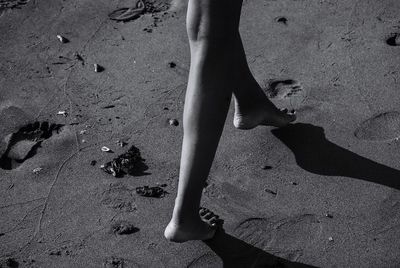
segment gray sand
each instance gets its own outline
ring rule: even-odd
[[[225,219],[224,230],[208,243],[198,241],[181,244],[168,243],[162,235],[171,213],[177,186],[182,127],[168,124],[171,118],[181,122],[185,88],[189,65],[189,51],[186,41],[184,12],[146,14],[131,22],[119,23],[108,19],[107,14],[117,8],[131,5],[132,1],[84,1],[37,0],[13,9],[1,8],[0,21],[0,156],[6,152],[10,135],[29,122],[44,121],[66,125],[58,132],[43,140],[33,155],[13,169],[0,169],[0,267],[17,263],[22,267],[220,267],[266,267],[284,262],[293,267],[400,267],[400,143],[393,133],[384,139],[360,139],[357,130],[366,126],[367,121],[387,112],[399,112],[400,46],[389,45],[386,40],[400,31],[400,1],[382,0],[244,1],[241,31],[251,69],[259,82],[267,88],[271,81],[295,80],[300,87],[281,83],[272,101],[278,106],[297,110],[298,122],[284,131],[262,126],[250,131],[236,131],[232,125],[233,105],[203,197],[203,204]],[[146,175],[116,178],[100,170],[99,166],[127,150],[116,143],[122,140],[139,148],[148,168]],[[136,186],[167,184],[164,198],[147,198],[135,194]],[[380,125],[398,134],[398,118],[371,124],[360,134],[380,133]],[[118,222],[127,222],[140,230],[120,236],[109,230]],[[29,141],[14,147],[14,153],[29,154]],[[104,67],[103,72],[94,72],[93,63]],[[62,44],[56,37],[58,33],[70,41]],[[101,152],[101,146],[108,146],[114,153]],[[60,111],[67,111],[67,116],[56,115]]]

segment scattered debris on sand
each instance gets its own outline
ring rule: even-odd
[[[68,39],[61,35],[56,35],[57,39],[62,43],[67,43],[70,41]]]
[[[48,254],[54,256],[61,256],[62,252],[61,254],[61,250],[52,250],[48,251]]]
[[[95,63],[94,65],[93,63],[94,69],[94,71],[97,73],[104,71],[104,67],[100,65]]]
[[[123,268],[124,266],[124,260],[121,258],[113,257],[108,258],[104,261],[103,266],[105,268]]]
[[[57,115],[62,115],[66,117],[68,114],[65,110],[61,110],[57,112]]]
[[[164,197],[167,193],[163,188],[156,186],[152,187],[146,186],[142,186],[140,187],[136,187],[136,193],[142,196],[148,197],[152,197],[159,198]]]
[[[138,175],[142,175],[144,171],[148,169],[147,165],[143,162],[146,160],[141,157],[140,150],[136,147],[132,145],[127,152],[124,153],[113,159],[112,161],[108,162],[101,166],[101,169],[107,173],[111,174],[115,177],[121,177],[126,174],[133,175],[133,176]]]
[[[35,174],[39,174],[41,170],[42,172],[43,168],[42,167],[38,167],[36,168],[35,168],[31,171]]]
[[[116,142],[119,147],[125,147],[128,143],[124,141],[118,140]]]
[[[169,119],[169,125],[174,126],[178,126],[179,125],[179,121],[176,119]]]
[[[273,195],[277,195],[277,192],[271,190],[267,188],[265,188],[264,191]]]
[[[281,23],[285,25],[287,25],[288,19],[286,17],[280,16],[278,17],[276,17],[275,20],[276,22]]]
[[[103,106],[100,108],[105,109],[115,108],[115,105],[105,105],[107,106]]]
[[[113,151],[109,148],[105,146],[104,145],[101,149],[101,151],[111,153],[113,153]]]
[[[85,61],[81,55],[77,52],[75,52],[74,55],[75,60],[77,60],[83,64],[81,65],[85,65]]]
[[[126,221],[121,221],[114,223],[111,227],[111,231],[115,234],[122,235],[126,235],[138,232],[140,230],[132,224]]]

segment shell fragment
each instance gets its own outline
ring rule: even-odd
[[[66,117],[68,114],[65,110],[60,110],[62,111],[58,111],[57,114],[58,115],[62,115]]]
[[[111,152],[109,153],[113,152],[111,149],[105,146],[104,146],[100,149],[104,152]]]

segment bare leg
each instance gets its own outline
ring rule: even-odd
[[[246,58],[239,31],[236,36],[235,56],[236,58],[236,77],[240,77],[237,83],[238,86],[234,88],[235,109],[235,113],[233,122],[235,127],[241,129],[250,129],[260,125],[266,125],[280,127],[284,126],[295,120],[296,118],[294,114],[289,113],[279,110],[267,97],[251,73]]]
[[[242,0],[190,0],[187,15],[187,25],[191,54],[191,64],[185,102],[183,122],[184,132],[178,190],[172,218],[164,233],[165,237],[171,241],[182,242],[189,240],[203,240],[211,238],[216,230],[211,226],[218,218],[210,212],[199,214],[199,209],[202,191],[212,163],[214,158],[229,107],[232,94],[232,90],[236,83],[232,78],[235,71],[235,60],[234,56],[236,43],[235,41],[239,23]]]

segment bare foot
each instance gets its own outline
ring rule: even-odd
[[[254,105],[250,108],[244,109],[239,105],[235,99],[235,111],[233,123],[236,128],[241,129],[251,129],[256,127],[259,125],[282,127],[287,125],[297,119],[296,118],[294,110],[289,113],[287,109],[279,110],[270,100],[266,98],[264,102],[260,105]]]
[[[176,242],[180,243],[185,242],[191,240],[204,240],[211,239],[214,235],[216,231],[216,227],[221,220],[219,220],[219,216],[215,214],[206,208],[200,208],[199,213],[200,218],[196,219],[188,219],[184,224],[180,224],[173,220],[168,224],[164,232],[166,239],[172,242]]]

